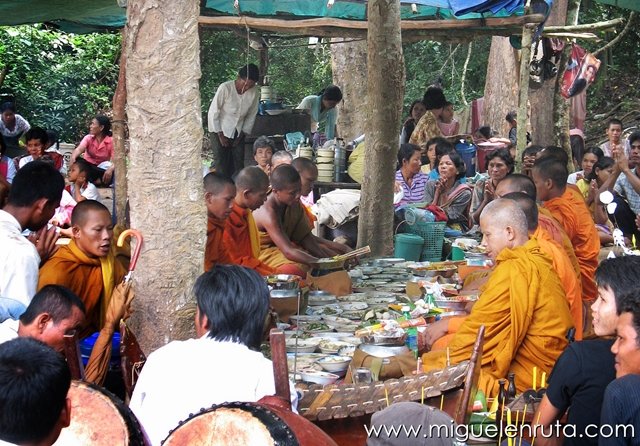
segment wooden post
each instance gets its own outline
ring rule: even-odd
[[[520,54],[519,85],[518,107],[517,118],[517,141],[515,165],[517,172],[521,172],[522,154],[527,145],[526,132],[527,134],[529,80],[530,72],[530,62],[532,39],[534,29],[526,24],[523,28],[522,41],[522,48]]]
[[[127,193],[126,152],[125,142],[126,138],[126,55],[126,39],[127,35],[125,27],[120,34],[122,40],[119,67],[119,73],[117,85],[113,99],[113,114],[112,129],[114,150],[115,154],[114,158],[115,186],[114,195],[117,223],[126,227],[129,225],[127,211],[126,213]]]

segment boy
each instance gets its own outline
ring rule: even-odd
[[[64,169],[64,159],[60,154],[53,152],[45,152],[45,148],[48,142],[48,136],[46,131],[39,127],[33,127],[25,133],[26,147],[29,155],[20,158],[18,162],[18,169],[22,168],[28,163],[37,160],[41,160],[51,162],[57,170],[63,173]]]
[[[68,245],[62,246],[40,270],[38,289],[51,284],[61,285],[70,289],[85,303],[88,328],[83,334],[89,334],[102,328],[106,307],[115,286],[123,280],[126,270],[116,259],[112,249],[113,227],[110,213],[105,206],[94,200],[86,200],[77,204],[72,213],[71,221],[72,239]]]
[[[231,263],[253,269],[263,275],[275,274],[275,269],[259,260],[260,248],[260,239],[258,231],[252,212],[260,207],[266,200],[269,187],[269,179],[266,173],[258,165],[241,169],[236,178],[236,192],[231,213],[226,220],[223,236],[223,247],[231,259]]]
[[[208,271],[217,264],[229,264],[233,263],[223,245],[223,235],[226,221],[232,211],[234,198],[236,193],[236,188],[231,180],[227,177],[219,173],[211,172],[204,177],[204,195],[207,212],[207,239],[205,248],[204,265],[205,271]]]
[[[77,203],[87,200],[93,200],[100,201],[100,195],[95,185],[88,180],[88,177],[90,173],[90,167],[88,163],[81,158],[77,158],[71,167],[68,176],[69,183],[68,190]]]
[[[265,136],[261,136],[256,139],[253,145],[253,150],[254,160],[256,161],[257,165],[265,174],[270,175],[271,171],[271,165],[273,153],[275,152],[275,145],[272,139]]]
[[[600,146],[605,156],[612,157],[614,150],[624,150],[625,155],[628,157],[630,152],[629,140],[622,142],[621,137],[623,129],[622,121],[615,118],[613,118],[608,121],[607,125],[606,134],[609,140]]]

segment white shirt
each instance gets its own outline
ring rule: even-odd
[[[10,214],[0,209],[0,297],[5,297],[17,300],[28,306],[36,290],[38,281],[40,258],[35,246],[22,235],[22,229],[18,221]]]
[[[223,132],[226,137],[233,138],[236,131],[239,133],[243,132],[248,135],[251,134],[258,110],[260,91],[258,87],[254,87],[240,95],[235,88],[235,80],[231,80],[223,83],[219,86],[209,108],[208,115],[208,128],[209,132],[214,133]]]
[[[567,179],[567,183],[570,184],[576,184],[578,180],[578,175],[582,175],[580,176],[584,177],[584,170],[579,170],[581,171],[574,172],[569,175]]]
[[[9,341],[18,337],[19,321],[20,320],[8,319],[1,323],[0,324],[0,344]]]
[[[600,145],[600,148],[603,152],[605,156],[611,157],[612,155],[610,142],[606,140],[606,142]],[[626,157],[627,156],[628,158],[631,150],[630,144],[628,139],[625,139],[621,141],[623,143]]]
[[[81,187],[81,196],[89,200],[93,200],[100,201],[100,195],[97,188],[94,184],[90,182],[86,182],[86,186],[83,190]],[[75,198],[75,184],[70,184],[71,196]]]
[[[267,395],[274,395],[275,388],[272,362],[264,357],[260,352],[253,351],[241,344],[229,342],[221,342],[205,337],[183,341],[173,341],[150,354],[139,377],[130,402],[130,407],[144,428],[150,439],[152,445],[159,445],[180,422],[189,418],[190,414],[197,414],[201,409],[226,402],[254,402]]]

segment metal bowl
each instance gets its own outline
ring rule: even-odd
[[[373,334],[361,337],[363,344],[375,345],[380,346],[393,346],[404,345],[406,338],[406,333],[399,336],[385,336],[378,334]]]
[[[265,277],[265,280],[268,286],[273,290],[298,289],[299,287],[300,278],[295,275],[288,275],[280,274],[278,275],[270,275]]]
[[[440,308],[445,308],[454,311],[465,311],[466,306],[469,301],[454,301],[445,299],[443,300],[435,300],[436,305]]]
[[[403,354],[409,351],[408,347],[406,345],[398,346],[389,346],[366,344],[361,344],[356,348],[370,355],[381,358],[386,358]]]
[[[281,289],[277,290],[273,289],[275,290],[270,291],[270,297],[274,299],[297,298],[299,293],[299,289]]]

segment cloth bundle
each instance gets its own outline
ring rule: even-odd
[[[332,229],[336,228],[358,216],[359,212],[360,190],[353,190],[337,189],[323,195],[313,207],[312,210],[317,217],[319,224],[324,224]]]

